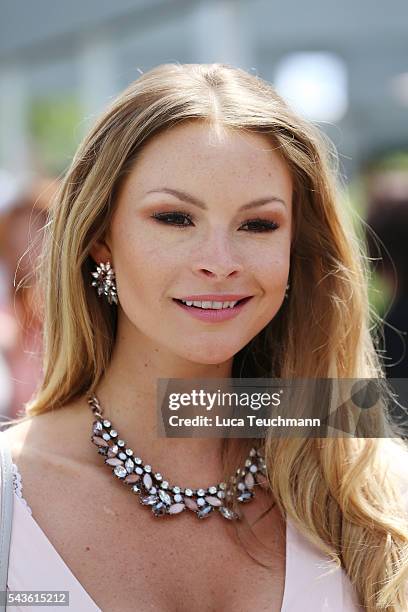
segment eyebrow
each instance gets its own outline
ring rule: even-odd
[[[202,209],[206,210],[207,208],[206,204],[202,201],[195,197],[183,191],[171,188],[165,187],[161,188],[150,190],[145,195],[152,193],[166,193],[170,195],[174,196],[183,201],[185,201]],[[241,206],[238,210],[246,210],[272,202],[279,202],[286,206],[285,201],[281,198],[273,195],[251,201]]]

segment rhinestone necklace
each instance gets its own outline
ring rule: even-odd
[[[98,453],[106,457],[104,462],[112,468],[112,474],[129,487],[132,493],[137,494],[141,504],[150,507],[154,516],[159,517],[167,515],[175,515],[187,510],[194,512],[199,519],[206,518],[217,509],[224,518],[231,520],[240,519],[240,515],[229,507],[234,497],[240,503],[250,502],[254,497],[254,484],[264,486],[266,482],[266,465],[260,449],[251,448],[249,455],[245,462],[244,467],[237,469],[236,475],[231,477],[228,483],[224,482],[205,488],[193,489],[170,485],[168,481],[164,480],[161,474],[153,471],[151,466],[144,463],[140,457],[134,455],[133,449],[128,448],[124,440],[118,437],[118,433],[113,427],[111,421],[103,418],[103,411],[95,394],[89,396],[88,402],[96,419],[93,424],[91,441],[98,447]]]

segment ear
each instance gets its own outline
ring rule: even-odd
[[[112,258],[112,253],[110,248],[106,240],[107,239],[100,239],[94,243],[90,250],[89,254],[92,258],[96,264],[105,263],[108,261],[113,265]]]

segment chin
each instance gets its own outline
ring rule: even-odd
[[[239,350],[234,347],[229,350],[224,346],[217,349],[210,345],[207,347],[202,346],[194,351],[190,351],[185,354],[186,359],[197,364],[208,365],[215,365],[220,364],[232,359]]]

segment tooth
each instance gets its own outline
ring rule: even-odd
[[[193,301],[187,301],[185,302],[188,306],[192,306],[193,305]]]
[[[225,308],[229,306],[229,302],[227,301],[225,302],[223,302],[223,308]]]
[[[202,304],[202,308],[206,308],[207,309],[211,308],[212,304],[212,302],[210,301],[203,301]]]
[[[223,303],[221,302],[213,302],[212,305],[213,303],[213,308],[216,309],[222,309],[223,305]]]
[[[232,302],[229,302],[229,306],[230,308],[234,307],[234,305],[238,302],[234,301],[230,301]]]
[[[194,301],[193,304],[194,306],[201,307],[201,302],[199,301]]]

